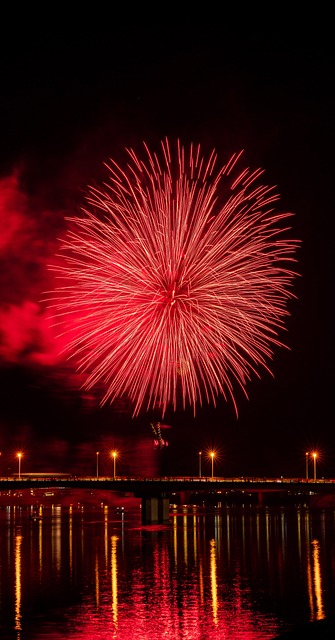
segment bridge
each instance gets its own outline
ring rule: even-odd
[[[335,479],[267,478],[254,478],[236,477],[232,478],[220,477],[130,477],[76,476],[65,473],[26,473],[24,474],[15,474],[11,477],[0,478],[0,491],[18,490],[40,488],[71,488],[87,490],[100,490],[129,493],[142,499],[142,517],[143,523],[165,522],[169,517],[169,504],[172,495],[205,494],[213,493],[246,495],[256,493],[260,503],[266,494],[275,492],[288,495],[310,495],[335,494]]]
[[[14,474],[10,477],[0,477],[0,491],[30,488],[66,487],[70,488],[107,490],[131,493],[140,497],[145,496],[169,494],[181,492],[228,492],[232,491],[255,492],[276,492],[302,493],[306,492],[321,493],[335,493],[335,479],[329,479],[275,478],[241,477],[177,476],[152,477],[96,476],[78,476],[66,473],[41,472],[43,473],[28,473]]]

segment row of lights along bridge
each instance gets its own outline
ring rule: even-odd
[[[310,456],[313,460],[314,472],[314,481],[316,481],[316,466],[317,452],[306,452],[306,480],[310,479],[309,478],[309,462]],[[118,450],[114,450],[110,452],[110,455],[113,460],[113,477],[116,478],[116,459],[118,455]],[[211,459],[211,477],[214,478],[214,465],[215,451],[210,451],[206,456]],[[19,467],[18,468],[18,473],[19,479],[21,476],[21,460],[23,456],[22,452],[18,452],[17,455]],[[202,456],[203,452],[199,450],[199,477],[202,477]],[[100,452],[98,450],[96,453],[96,476],[99,477],[99,456]]]

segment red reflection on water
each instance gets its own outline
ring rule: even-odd
[[[268,616],[257,615],[253,607],[253,596],[244,586],[239,568],[229,588],[229,593],[218,572],[221,560],[216,540],[206,536],[206,532],[200,528],[198,518],[191,519],[184,516],[172,518],[172,526],[151,526],[135,530],[139,533],[145,560],[140,550],[129,558],[124,552],[122,536],[111,536],[107,570],[110,576],[109,588],[101,568],[96,585],[97,592],[95,602],[99,601],[98,609],[94,608],[93,602],[86,602],[80,607],[71,627],[71,637],[83,640],[130,640],[161,640],[165,637],[169,640],[261,640],[268,640],[274,637],[276,628],[275,620]]]
[[[7,512],[8,528],[3,524],[2,534],[7,542],[1,546],[0,592],[12,599],[11,629],[17,629],[17,640],[21,636],[48,639],[69,637],[73,640],[260,640],[270,640],[278,635],[284,625],[276,608],[284,610],[296,589],[301,589],[296,601],[301,610],[309,610],[311,620],[323,619],[329,544],[334,539],[333,523],[324,523],[315,537],[308,510],[295,513],[291,522],[283,512],[229,510],[210,517],[198,513],[196,508],[171,511],[169,525],[140,526],[139,514],[131,520],[126,511],[115,510],[106,505],[100,510],[86,512],[84,507],[65,509],[55,504],[51,509],[40,508],[37,516],[24,523],[21,510],[11,509]],[[45,592],[50,594],[45,603],[49,609],[45,614],[40,611],[40,597]],[[0,599],[0,613],[3,618],[9,615]],[[33,616],[39,627],[29,634]],[[56,605],[59,616],[55,619],[54,610]]]

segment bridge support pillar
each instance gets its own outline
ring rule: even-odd
[[[142,497],[142,524],[161,524],[169,522],[169,499],[161,497]]]

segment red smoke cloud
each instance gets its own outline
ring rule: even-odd
[[[0,180],[0,259],[2,264],[0,272],[0,363],[20,363],[30,366],[35,364],[49,366],[56,364],[61,359],[59,354],[60,346],[56,339],[45,309],[41,302],[45,290],[51,285],[47,265],[56,249],[56,240],[53,234],[56,228],[55,213],[36,207],[20,186],[20,173],[16,172]],[[58,215],[58,228],[64,216]]]
[[[60,360],[56,338],[52,335],[52,331],[49,325],[49,321],[37,303],[25,300],[21,305],[8,305],[0,310],[0,329],[1,333],[0,352],[0,357],[7,362],[27,364],[36,364],[48,366],[56,364]]]

